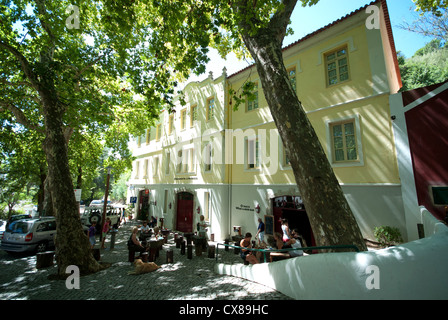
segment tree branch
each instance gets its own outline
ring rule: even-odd
[[[50,39],[51,43],[50,52],[52,58],[55,48],[56,42],[56,38],[47,22],[43,19],[47,13],[46,9],[45,2],[41,0],[36,1],[36,3],[38,11],[38,15],[40,23],[42,27],[48,35]]]
[[[109,49],[103,54],[99,56],[90,63],[85,66],[80,70],[76,73],[74,79],[79,79],[79,78],[86,70],[90,68],[94,65],[104,57],[112,51]]]
[[[0,78],[0,83],[1,83],[5,85],[16,87],[26,86],[31,88],[34,89],[34,88],[32,84],[26,81],[15,82],[11,82]]]
[[[44,133],[44,131],[42,127],[38,125],[32,123],[20,109],[14,105],[8,102],[1,100],[0,99],[0,104],[3,108],[0,107],[0,111],[8,110],[9,111],[13,114],[16,119],[17,122],[21,124],[27,128],[35,131],[40,133]]]
[[[38,90],[39,84],[39,82],[28,61],[23,55],[22,53],[8,43],[2,39],[0,39],[0,48],[6,49],[8,51],[18,60],[21,65],[22,71],[23,71],[30,82],[31,86],[35,89]]]
[[[274,30],[277,35],[277,39],[281,44],[286,34],[287,28],[289,24],[292,13],[297,3],[297,0],[283,0],[282,3],[284,6],[282,10],[278,10],[271,19],[269,26],[270,30]]]

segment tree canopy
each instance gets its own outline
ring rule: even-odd
[[[441,40],[434,39],[418,50],[416,52],[413,56],[407,59],[404,57],[399,55],[399,64],[402,77],[403,86],[400,91],[405,91],[435,84],[448,80],[448,44],[443,45]]]
[[[441,15],[440,9],[447,8],[448,8],[448,1],[446,0],[413,0],[413,1],[416,5],[417,10],[423,12],[431,12],[437,15]]]
[[[0,7],[0,58],[3,63],[0,67],[0,114],[7,119],[6,125],[23,127],[42,134],[53,206],[57,215],[58,238],[56,255],[61,274],[70,263],[80,266],[82,273],[97,270],[98,266],[89,252],[87,240],[82,233],[73,192],[67,147],[72,140],[82,144],[82,137],[104,138],[116,159],[126,153],[125,143],[129,133],[138,134],[151,125],[163,107],[171,108],[177,81],[186,79],[191,72],[199,74],[205,71],[209,46],[216,47],[223,56],[232,50],[241,55],[250,54],[256,62],[262,85],[273,117],[290,158],[295,177],[308,207],[314,229],[319,229],[323,243],[357,242],[361,249],[365,249],[360,233],[324,152],[295,92],[290,85],[282,59],[281,48],[284,37],[287,33],[291,14],[299,0],[231,1],[204,1],[124,0],[82,1],[74,7],[69,1],[21,0],[5,0]],[[313,5],[319,0],[301,0],[302,5]],[[299,154],[289,148],[296,143],[303,152]],[[327,213],[333,218],[327,219],[321,213]]]

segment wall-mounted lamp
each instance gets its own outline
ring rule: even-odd
[[[197,209],[197,213],[200,214],[201,210],[200,206],[198,206]]]
[[[260,212],[260,207],[258,203],[257,206],[255,208],[256,213],[259,214]]]
[[[170,210],[172,207],[171,201],[168,206]]]

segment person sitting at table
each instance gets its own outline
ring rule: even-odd
[[[245,249],[241,249],[240,255],[243,260],[247,261],[251,264],[258,264],[259,262],[257,258],[253,253],[252,251]],[[240,247],[247,248],[252,248],[252,242],[251,240],[252,236],[250,232],[246,233],[244,238],[242,239],[240,243]]]
[[[150,228],[147,221],[143,221],[143,225],[140,228],[141,235],[142,234],[146,234],[150,233]]]
[[[150,219],[149,225],[152,229],[153,228],[157,226],[157,219],[153,216],[151,216],[151,221]]]
[[[278,249],[282,249],[284,245],[284,242],[282,240],[282,235],[280,233],[276,232],[275,232],[273,237],[275,242],[272,246],[277,248]]]
[[[292,249],[301,249],[302,247],[299,233],[297,229],[293,229],[291,232],[291,238],[285,243],[290,246],[291,246]],[[293,257],[303,256],[303,250],[293,250],[289,251],[290,256]]]
[[[137,238],[138,228],[139,227],[134,227],[133,231],[128,241],[128,249],[131,250],[137,251],[141,253],[146,251],[146,249],[140,242]]]
[[[149,226],[147,221],[144,221],[142,226],[140,228],[140,235],[139,240],[143,241],[144,242],[147,240],[145,239],[151,236],[151,230]]]

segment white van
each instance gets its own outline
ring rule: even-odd
[[[81,216],[81,222],[83,225],[85,230],[91,226],[93,222],[96,222],[96,227],[98,232],[101,231],[103,212],[103,207],[95,206],[84,207],[84,211]],[[121,214],[119,209],[111,206],[107,206],[106,211],[106,219],[110,218],[111,222],[111,226],[118,229],[121,219]]]

